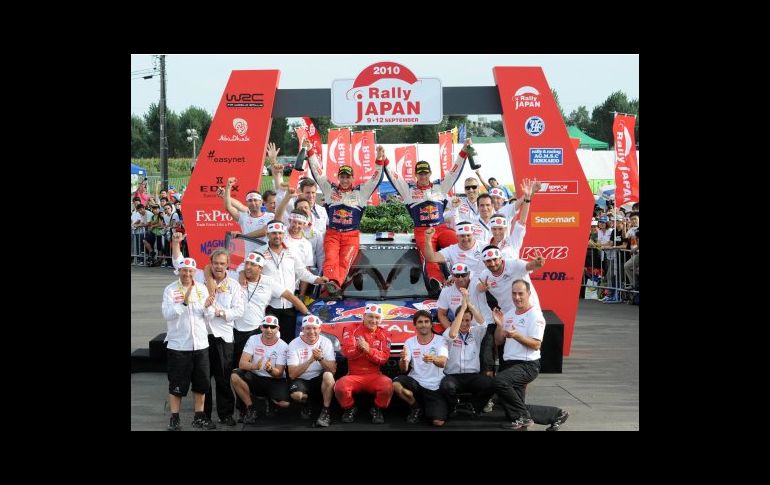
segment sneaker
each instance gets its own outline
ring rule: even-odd
[[[375,406],[374,406],[370,409],[370,413],[372,416],[372,423],[375,424],[384,424],[385,420],[381,409]]]
[[[406,421],[411,424],[417,424],[420,420],[421,409],[417,407],[411,409],[411,413],[407,416]]]
[[[341,421],[344,423],[350,423],[354,422],[356,413],[357,413],[357,408],[354,404],[354,406],[344,411],[342,415]]]
[[[442,285],[439,281],[432,277],[429,281],[428,285],[429,293],[432,294],[438,294],[440,293],[442,289]]]
[[[558,415],[556,419],[545,431],[558,431],[560,427],[569,417],[569,413],[565,410],[561,410],[560,414]]]
[[[232,415],[229,415],[219,419],[219,423],[228,426],[233,427],[231,426],[236,426],[236,422]]]
[[[301,419],[306,420],[311,418],[312,414],[312,408],[309,404],[305,404],[302,408],[300,414]]]
[[[494,407],[494,402],[491,398],[484,407],[483,410],[484,413],[489,413],[493,411]]]
[[[247,412],[243,419],[243,424],[255,424],[257,420],[257,413],[256,409],[253,405],[248,407]]]
[[[520,417],[514,421],[504,423],[500,426],[505,429],[518,430],[525,430],[534,423],[532,419]]]
[[[170,431],[178,431],[182,430],[182,427],[180,423],[180,419],[181,418],[172,416],[170,419],[170,421],[167,429]]]
[[[192,423],[193,427],[211,430],[216,428],[216,424],[209,419],[205,417],[194,418]]]
[[[317,426],[325,427],[329,426],[331,421],[330,416],[329,409],[327,408],[322,408],[316,423]]]

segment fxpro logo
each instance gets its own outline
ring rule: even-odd
[[[228,212],[217,209],[213,209],[209,210],[196,210],[195,220],[197,227],[226,227],[234,220]]]
[[[577,180],[571,180],[569,181],[542,181],[539,193],[546,194],[578,194],[578,184]]]
[[[579,213],[569,212],[534,212],[532,215],[532,226],[542,228],[566,228],[579,227]]]
[[[565,246],[553,246],[551,247],[526,247],[522,248],[520,256],[522,260],[528,260],[536,258],[537,256],[541,256],[546,260],[557,260],[566,259],[569,254],[569,248]]]
[[[229,108],[260,108],[264,107],[263,93],[240,93],[234,94],[226,93],[226,106]]]

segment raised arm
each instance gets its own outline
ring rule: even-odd
[[[474,171],[485,188],[488,192],[490,191],[492,187],[486,182],[485,183],[485,179],[480,175],[479,170],[480,169],[477,169]]]
[[[315,153],[309,141],[305,139],[302,144],[307,150],[308,158],[308,163],[310,167],[312,176],[322,191],[325,201],[327,196],[331,191],[331,185],[326,177],[322,172],[319,163],[319,155]]]
[[[447,262],[442,253],[435,252],[431,243],[432,236],[435,232],[435,228],[431,227],[425,230],[424,252],[423,253],[426,261],[431,262],[438,262],[436,263]]]
[[[237,181],[236,177],[229,177],[227,183],[225,190],[224,198],[224,202],[225,208],[237,223],[240,217],[238,210],[233,206],[233,202],[231,196],[231,191],[232,187]]]
[[[365,207],[369,199],[374,191],[380,183],[383,177],[383,168],[388,165],[388,160],[385,156],[385,151],[383,146],[379,145],[376,150],[377,150],[375,165],[375,171],[371,178],[360,187],[359,200],[360,207]]]
[[[441,183],[441,190],[446,193],[451,190],[461,174],[464,167],[467,156],[466,148],[473,144],[471,138],[467,138],[462,149],[455,160],[452,168]]]

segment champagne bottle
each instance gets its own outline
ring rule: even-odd
[[[465,150],[468,154],[468,161],[472,170],[476,170],[480,168],[482,166],[474,161],[475,150],[472,146],[468,146]]]
[[[298,154],[293,168],[296,171],[303,171],[304,162],[307,158],[307,149],[303,147]]]

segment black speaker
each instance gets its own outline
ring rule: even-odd
[[[546,325],[543,340],[541,344],[541,373],[562,373],[563,355],[564,325],[558,316],[552,311],[544,309],[543,313],[546,320]]]

